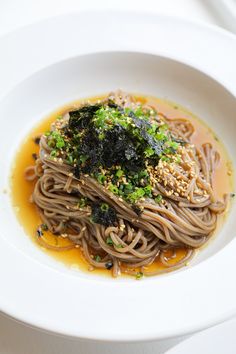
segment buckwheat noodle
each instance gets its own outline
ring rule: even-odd
[[[84,256],[92,268],[106,268],[107,262],[112,262],[113,277],[123,272],[134,274],[136,268],[140,268],[144,275],[154,275],[180,268],[193,257],[195,250],[206,243],[216,228],[218,215],[224,211],[227,205],[228,195],[221,201],[217,200],[212,185],[212,176],[220,160],[219,154],[208,142],[198,148],[190,143],[194,128],[189,120],[183,118],[175,119],[169,119],[163,115],[163,119],[168,123],[170,131],[177,137],[184,140],[187,144],[181,148],[181,162],[176,164],[160,161],[155,170],[158,177],[155,187],[156,192],[162,195],[163,202],[159,204],[148,198],[137,203],[143,210],[140,216],[136,214],[131,205],[108,190],[94,179],[87,175],[82,174],[78,180],[73,174],[72,167],[63,159],[54,161],[49,156],[52,149],[48,146],[46,136],[42,135],[40,141],[40,155],[36,162],[35,166],[31,166],[25,171],[25,175],[28,180],[37,179],[32,196],[32,200],[36,205],[41,218],[51,232],[71,240],[74,244],[63,247],[49,245],[43,237],[37,238],[42,246],[59,251],[81,246]],[[117,225],[108,227],[90,222],[91,207],[87,206],[83,208],[78,208],[78,196],[83,196],[92,201],[101,200],[107,203],[115,209],[118,217]],[[128,105],[134,101],[129,95],[124,97],[120,94],[113,94],[113,99],[124,105]],[[146,267],[154,262],[158,258],[165,268],[154,272],[148,272]],[[179,247],[186,247],[186,255],[176,263],[170,261],[176,257],[175,250]],[[112,239],[113,245],[106,244],[106,240],[108,236]],[[94,254],[101,254],[101,259],[97,262]],[[68,119],[68,113],[63,119]]]

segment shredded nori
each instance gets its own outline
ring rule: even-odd
[[[163,142],[155,139],[149,133],[143,129],[141,129],[140,133],[143,138],[149,147],[150,147],[154,150],[156,155],[159,157],[160,157],[163,151]]]
[[[37,160],[38,156],[36,153],[32,153],[32,158],[35,160]]]
[[[42,237],[44,233],[43,232],[41,226],[39,226],[36,231],[38,237]]]
[[[95,112],[102,106],[98,104],[93,104],[95,105],[87,105],[82,107],[77,110],[69,112],[70,117],[69,120],[69,127],[70,129],[74,129],[81,130],[86,128],[89,124],[93,117]]]
[[[144,167],[143,148],[137,148],[135,145],[135,141],[129,132],[125,128],[120,125],[116,125],[111,129],[104,132],[104,138],[99,140],[99,133],[91,123],[85,131],[81,139],[79,149],[79,154],[87,156],[87,160],[81,167],[81,171],[84,173],[88,173],[95,172],[98,166],[103,166],[103,168],[109,168],[115,165],[120,165],[131,171],[136,171],[140,170]],[[80,161],[78,165],[82,165]],[[77,171],[79,167],[74,170]]]
[[[77,165],[76,166],[74,169],[74,176],[79,179],[80,177],[80,171],[81,173],[80,167],[81,166]]]
[[[133,211],[139,216],[142,214],[142,210],[137,206],[138,205],[132,204],[132,206],[131,206]]]
[[[112,129],[107,131],[104,138],[100,143],[101,147],[101,161],[102,165],[109,168],[114,165],[120,165],[124,166],[129,170],[135,171],[140,169],[144,166],[144,161],[142,160],[137,147],[135,146],[135,142],[131,135],[125,128],[120,125],[115,125]]]
[[[110,259],[109,261],[105,263],[105,265],[106,269],[110,270],[113,266],[113,263]]]
[[[92,210],[91,217],[93,222],[96,223],[103,225],[107,227],[113,225],[117,222],[117,217],[115,209],[108,205],[108,204],[101,202],[96,202],[91,205]]]
[[[188,143],[184,140],[179,138],[177,138],[173,136],[172,137],[172,141],[173,141],[180,144],[181,145],[185,145]]]
[[[40,137],[35,137],[34,139],[34,143],[37,145],[39,145],[40,141]]]

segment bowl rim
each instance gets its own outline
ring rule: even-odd
[[[97,331],[91,331],[91,334],[82,333],[81,331],[68,329],[56,325],[49,322],[45,323],[32,317],[29,313],[23,312],[14,304],[7,304],[6,299],[0,299],[0,309],[5,313],[23,322],[28,323],[32,326],[53,332],[75,337],[108,341],[135,341],[161,339],[178,336],[196,331],[208,327],[213,324],[219,323],[225,319],[231,317],[233,313],[236,313],[236,307],[234,301],[227,311],[223,311],[220,316],[212,317],[208,322],[198,319],[198,323],[192,324],[189,323],[181,328],[156,332],[155,330],[151,333],[140,333],[126,336],[125,333],[120,334],[113,332],[109,332],[109,337],[104,333]],[[24,39],[27,43],[27,34],[32,30],[39,31],[44,26],[50,29],[56,25],[58,29],[63,21],[70,21],[71,15],[57,16],[53,21],[47,20],[42,21],[34,25],[30,25],[20,30],[16,31],[9,36],[0,38],[0,49],[2,46],[2,40],[6,40],[9,43],[13,44],[13,50],[15,41],[20,38],[23,43]],[[232,93],[231,85],[228,81],[223,79],[220,75],[214,74],[206,67],[198,66],[195,62],[182,57],[182,59],[172,56],[169,52],[168,58],[185,64],[198,70],[217,81],[228,91]],[[186,30],[186,25],[190,32],[199,28],[199,25],[193,25],[187,21],[180,21],[169,17],[152,15],[152,18],[159,19],[161,24],[156,24],[152,29],[156,28],[158,31],[158,26],[165,26],[165,22],[169,23],[170,19],[181,36],[183,36],[183,30]],[[214,264],[224,258],[222,253],[226,253],[233,256],[233,252],[236,245],[234,241],[233,247],[226,246],[224,250],[215,256],[213,260],[205,260],[212,271]],[[233,37],[223,30],[218,31],[212,26],[200,26],[201,30],[206,31],[209,35],[209,29],[222,37],[232,38]],[[165,57],[166,53],[161,53],[161,50],[157,53],[144,51],[143,53]],[[17,251],[5,245],[8,250],[9,254],[16,255]],[[24,264],[23,268],[27,269],[29,259],[23,259]],[[9,92],[10,86],[8,86],[6,91],[2,90],[3,96]],[[138,283],[132,286],[138,288],[143,287]],[[76,14],[75,17],[80,19],[83,14]],[[13,80],[11,85],[15,86],[17,80]],[[166,278],[162,278],[161,282],[166,283]],[[181,273],[176,273],[176,277],[179,278]],[[113,292],[114,285],[109,286]],[[56,277],[61,276],[53,272]],[[3,255],[3,260],[6,260],[6,256]],[[203,271],[200,263],[198,266]],[[122,16],[122,12],[116,16]],[[83,283],[88,285],[87,280]],[[236,289],[234,286],[234,291],[236,295]],[[130,12],[129,16],[134,16]],[[143,31],[148,30],[143,27]],[[146,13],[142,16],[148,16]],[[45,271],[46,267],[42,267]],[[183,273],[188,273],[188,270]],[[17,81],[22,81],[22,77],[20,80]],[[133,53],[135,50],[131,50]]]

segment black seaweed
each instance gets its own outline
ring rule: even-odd
[[[114,100],[109,99],[107,104],[108,106],[108,107],[116,109],[120,109],[118,110],[122,109],[122,111],[124,110],[113,101]]]
[[[41,226],[39,226],[36,231],[38,237],[42,237],[44,234],[42,230]]]
[[[85,131],[82,138],[81,139],[78,153],[80,154],[78,155],[85,155],[87,158],[86,162],[81,166],[81,171],[84,173],[89,173],[94,172],[101,162],[102,146],[98,136],[99,135],[97,131],[94,126],[90,124]]]
[[[81,170],[79,165],[77,165],[74,169],[73,173],[74,171],[74,176],[79,179],[80,178],[80,174]]]
[[[98,132],[91,124],[81,139],[79,153],[88,157],[81,169],[82,173],[90,173],[96,171],[96,168],[100,165],[106,168],[109,168],[116,164],[125,166],[128,170],[135,171],[141,170],[144,166],[144,160],[141,154],[136,149],[134,140],[130,133],[121,126],[117,125],[104,133],[104,138],[100,141]]]
[[[106,269],[110,270],[113,266],[113,263],[110,259],[109,261],[105,263],[105,265]]]
[[[141,119],[135,116],[134,112],[130,111],[128,115],[132,118],[133,122],[137,128],[144,130],[142,129],[148,129],[152,127],[150,123],[147,121],[143,119]]]
[[[171,136],[172,141],[173,141],[180,144],[181,145],[186,145],[187,143],[185,140],[177,138],[173,136]]]
[[[159,156],[162,154],[163,150],[163,142],[158,140],[157,140],[146,131],[152,127],[152,125],[147,121],[136,117],[134,113],[132,111],[128,113],[130,114],[129,115],[132,119],[136,127],[140,129],[140,134],[146,143],[154,150],[156,155]]]
[[[91,205],[92,211],[91,217],[93,222],[96,223],[103,225],[107,227],[113,225],[117,222],[117,217],[115,209],[111,207],[107,204],[100,202],[96,202]],[[104,207],[105,205],[105,209]]]
[[[132,206],[131,206],[133,211],[139,216],[142,214],[142,210],[137,206],[138,205],[132,204]]]
[[[119,125],[115,125],[112,129],[107,131],[104,139],[102,142],[102,153],[101,157],[102,163],[105,167],[110,167],[117,164],[124,165],[128,170],[132,170],[134,171],[143,168],[143,161],[140,156],[136,147],[135,146],[135,141],[127,130],[123,127]]]
[[[37,160],[38,156],[36,153],[32,153],[32,158],[35,160]]]
[[[40,137],[39,136],[34,138],[34,143],[37,145],[39,145],[40,141]]]
[[[163,141],[161,141],[157,140],[153,137],[147,132],[143,129],[140,132],[141,135],[148,145],[154,150],[156,155],[160,157],[163,151]]]
[[[69,127],[70,129],[74,129],[81,130],[87,127],[91,121],[95,113],[101,106],[102,105],[96,104],[94,105],[90,105],[84,106],[80,108],[77,110],[69,112],[70,117],[69,120]]]

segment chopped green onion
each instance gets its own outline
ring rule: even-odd
[[[141,272],[137,272],[136,275],[136,279],[139,280],[143,277],[143,273]]]
[[[107,211],[109,209],[109,205],[105,203],[102,203],[100,207],[102,211]]]
[[[154,155],[155,151],[151,148],[149,147],[145,149],[144,152],[144,153],[146,157],[150,157],[150,156]]]
[[[139,199],[143,197],[145,195],[145,191],[144,188],[137,188],[136,190],[128,195],[128,200],[129,198],[130,202],[134,203],[135,202]]]
[[[123,248],[123,245],[122,244],[118,244],[114,246],[119,249],[119,248]]]
[[[78,205],[80,208],[84,208],[87,204],[87,198],[81,198],[78,204]]]
[[[166,156],[162,156],[161,159],[162,161],[166,162],[170,162],[170,158]]]
[[[181,156],[180,155],[176,155],[175,159],[175,163],[177,163],[177,164],[181,163]]]
[[[134,188],[132,184],[131,183],[127,183],[129,184],[124,185],[124,191],[127,195],[128,194],[133,191],[133,187]]]
[[[148,170],[143,170],[141,171],[140,171],[138,175],[140,179],[142,178],[149,177],[149,175],[147,171]]]
[[[96,262],[100,262],[101,261],[101,257],[98,255],[96,255],[94,259],[95,259]]]
[[[155,136],[156,131],[158,127],[159,126],[155,123],[154,122],[148,130],[147,130],[150,135]]]
[[[96,177],[97,181],[101,184],[105,184],[104,183],[106,180],[106,176],[102,174],[98,174]]]
[[[109,189],[112,193],[117,194],[119,194],[119,190],[118,187],[112,184],[109,186]]]
[[[162,133],[166,131],[167,129],[168,131],[168,125],[166,124],[162,124],[164,125],[159,126],[158,130]]]
[[[51,157],[56,157],[57,155],[57,151],[56,150],[52,150],[50,154]]]
[[[73,164],[74,160],[72,155],[68,155],[67,158],[67,160],[69,164]]]
[[[56,147],[59,148],[61,148],[65,146],[65,142],[64,142],[63,138],[58,138],[56,143]]]
[[[52,141],[51,138],[48,142],[48,146],[54,148],[55,146],[55,142],[52,138]]]
[[[149,185],[144,188],[145,194],[146,195],[149,197],[153,196],[152,195],[152,189],[151,185]]]
[[[112,246],[114,244],[110,236],[106,238],[106,243],[107,245],[111,245]]]
[[[166,141],[167,139],[166,135],[162,132],[158,132],[155,134],[155,138],[160,141]]]
[[[118,171],[117,169],[116,175],[119,179],[124,173],[123,170],[119,169]]]
[[[41,224],[41,228],[43,231],[47,231],[48,229],[48,228],[47,224],[43,223],[45,224]]]
[[[105,134],[103,133],[99,133],[98,138],[100,139],[98,140],[103,140],[105,138]]]
[[[159,194],[155,199],[156,204],[157,203],[160,203],[161,202],[163,198],[161,194]]]
[[[179,143],[174,141],[168,141],[168,146],[173,148],[173,149],[177,150],[179,146]]]
[[[88,158],[89,157],[85,155],[81,155],[79,159],[81,162],[82,163],[84,163]]]

